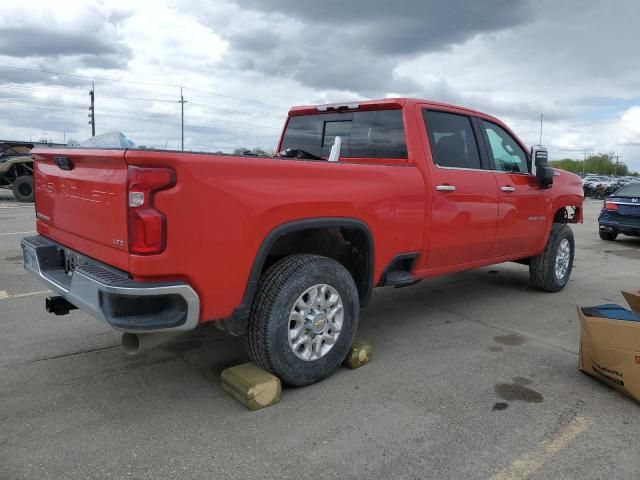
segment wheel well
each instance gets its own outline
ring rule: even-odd
[[[565,224],[570,223],[578,223],[580,220],[580,215],[581,211],[580,207],[572,206],[564,206],[557,210],[554,216],[553,223],[561,223]]]
[[[280,259],[293,254],[306,253],[322,255],[333,259],[344,265],[353,277],[359,294],[360,306],[366,306],[371,295],[373,276],[373,242],[367,225],[359,220],[339,217],[333,218],[305,219],[281,225],[270,232],[264,240],[256,255],[244,293],[242,304],[235,308],[231,316],[223,321],[215,322],[215,325],[233,335],[241,335],[245,333],[251,308],[261,277],[267,269]]]
[[[331,258],[339,262],[351,273],[359,293],[360,302],[363,307],[369,299],[371,288],[371,260],[370,241],[368,236],[361,228],[345,226],[337,226],[335,227],[314,227],[291,231],[279,237],[273,244],[269,250],[260,273],[260,277],[272,265],[286,256],[303,253],[316,254]]]

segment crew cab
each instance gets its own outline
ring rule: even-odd
[[[426,278],[513,260],[527,265],[532,286],[552,293],[565,287],[570,277],[575,247],[569,223],[582,222],[583,189],[579,176],[549,168],[543,147],[528,149],[505,124],[490,115],[457,106],[415,99],[399,98],[354,103],[291,107],[274,158],[157,150],[35,149],[35,198],[38,235],[22,239],[25,266],[58,294],[47,299],[47,310],[61,315],[77,307],[122,332],[126,350],[137,351],[209,321],[234,335],[245,335],[249,356],[257,364],[293,385],[307,385],[328,376],[344,360],[356,332],[360,309],[368,304],[373,287],[404,287]]]

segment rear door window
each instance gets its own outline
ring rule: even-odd
[[[365,111],[296,116],[290,118],[282,141],[281,150],[291,148],[303,150],[320,157],[328,157],[336,136],[340,136],[342,140],[341,157],[352,158],[376,158],[407,159],[407,151],[401,110],[381,110],[379,111]]]
[[[482,169],[477,145],[471,122],[469,117],[462,115],[439,111],[423,110],[423,114],[426,125],[434,161],[438,166],[451,168]]]

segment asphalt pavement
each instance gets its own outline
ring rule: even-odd
[[[284,388],[280,404],[252,413],[221,390],[219,375],[224,368],[246,361],[242,339],[229,336],[207,325],[155,350],[135,357],[123,353],[116,333],[78,310],[60,318],[44,312],[45,287],[23,270],[19,240],[34,230],[34,206],[15,203],[8,193],[0,193],[0,479],[280,479],[370,478],[375,479],[640,479],[640,405],[577,371],[579,338],[576,304],[624,303],[620,289],[640,287],[640,239],[621,236],[615,243],[599,239],[596,220],[602,201],[586,201],[585,224],[573,226],[578,249],[570,285],[555,295],[531,289],[525,265],[503,264],[425,281],[406,289],[376,289],[370,306],[362,311],[359,335],[373,343],[372,363],[353,371],[344,368],[322,383],[303,388]]]

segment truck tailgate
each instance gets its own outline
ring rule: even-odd
[[[126,191],[127,185],[127,167],[123,150],[89,150],[77,149],[57,150],[47,149],[35,149],[35,201],[38,233],[78,252],[124,270],[128,268]]]

